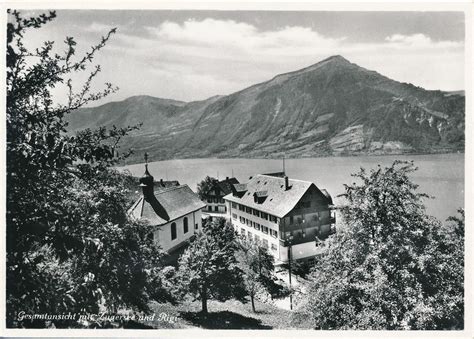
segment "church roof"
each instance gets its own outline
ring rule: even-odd
[[[162,225],[200,209],[206,206],[190,188],[186,185],[182,185],[155,190],[153,197],[147,201],[142,195],[129,210],[129,215],[135,218],[147,221],[153,225]]]

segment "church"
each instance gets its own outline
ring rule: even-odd
[[[150,229],[149,236],[166,252],[171,253],[185,245],[189,239],[202,229],[202,222],[201,209],[206,206],[190,188],[188,185],[176,185],[164,188],[156,184],[153,177],[149,172],[148,167],[148,163],[145,163],[145,174],[139,180],[143,194],[132,206],[128,212],[131,217],[140,220],[148,222]]]

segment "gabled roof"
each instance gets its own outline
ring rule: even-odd
[[[239,184],[239,181],[234,177],[232,178],[227,178],[224,180],[218,182],[217,184],[220,190],[226,195],[232,192],[232,185],[237,184]]]
[[[333,204],[332,198],[328,191],[325,189],[320,189],[320,190],[328,200],[331,205]]]
[[[142,195],[129,211],[129,215],[137,219],[141,219],[147,221],[153,225],[162,225],[206,206],[190,188],[186,185],[180,185],[155,191],[153,197],[147,201]]]
[[[313,182],[291,179],[289,179],[289,189],[285,191],[285,179],[283,178],[270,175],[256,175],[246,185],[246,193],[241,197],[229,194],[224,197],[225,200],[242,204],[281,218],[289,213],[308,190],[312,187],[319,191],[319,190]],[[254,194],[261,197],[264,191],[266,195],[266,199],[260,203],[255,201]],[[237,191],[241,188],[242,184],[238,185],[234,185]]]

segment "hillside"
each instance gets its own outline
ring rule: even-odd
[[[340,56],[334,56],[308,67],[294,72],[278,75],[272,79],[226,96],[216,96],[203,101],[183,102],[146,96],[138,96],[92,108],[81,109],[71,114],[70,129],[74,130],[102,125],[125,126],[143,122],[142,128],[127,139],[126,146],[135,148],[136,155],[129,162],[140,162],[144,151],[149,152],[153,160],[210,156],[231,157],[301,157],[349,154],[386,154],[416,152],[430,153],[464,150],[464,120],[465,100],[463,94],[426,90],[409,84],[397,82],[375,72],[362,68]]]

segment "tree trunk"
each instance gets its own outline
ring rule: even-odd
[[[206,315],[208,314],[207,303],[207,288],[203,286],[201,290],[201,295],[202,309],[202,313]]]
[[[250,295],[251,301],[252,309],[255,314],[256,312],[254,300],[254,295],[252,294]]]

